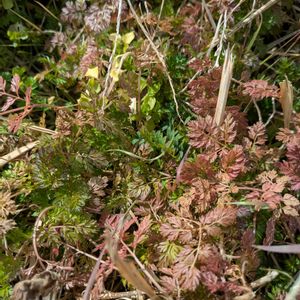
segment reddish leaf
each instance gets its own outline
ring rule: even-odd
[[[200,212],[200,213],[206,210],[214,201],[216,197],[216,193],[214,187],[210,184],[208,180],[202,179],[194,179],[192,183],[192,187],[179,199],[180,203],[184,206],[187,204],[192,206],[191,208],[196,212]]]
[[[180,217],[172,216],[174,217],[168,217],[167,220],[168,223],[163,223],[160,228],[161,234],[166,237],[170,240],[173,241],[178,239],[179,240],[184,243],[189,243],[192,239],[192,229],[193,228],[189,227],[189,223],[187,222],[184,223]]]
[[[265,125],[261,122],[258,122],[256,123],[250,127],[248,127],[249,132],[249,136],[255,145],[264,145],[266,141],[267,140],[266,135]]]
[[[231,179],[235,179],[244,169],[245,163],[246,161],[244,153],[242,146],[238,145],[235,145],[234,148],[228,151],[223,151],[221,155],[221,163],[223,170],[228,176]]]
[[[14,115],[9,117],[8,122],[8,128],[10,132],[15,133],[17,132],[21,124],[22,120],[23,119],[22,114],[18,114],[20,115]]]
[[[16,100],[17,99],[10,96],[8,96],[6,102],[3,106],[1,110],[2,111],[6,111],[12,104],[13,106],[13,104]]]
[[[252,229],[248,228],[244,233],[242,237],[241,244],[241,248],[247,251],[251,250],[252,245],[255,241],[255,235]]]
[[[285,161],[283,161],[283,162],[279,164],[281,172],[285,175],[289,177],[291,182],[291,189],[296,191],[300,190],[300,166],[298,162],[297,164]]]
[[[224,226],[228,226],[233,224],[236,220],[237,214],[237,209],[235,208],[221,208],[217,207],[209,212],[205,215],[200,218],[200,222],[205,225],[209,225],[216,224]]]
[[[165,289],[165,290],[171,294],[176,292],[178,288],[178,286],[177,281],[175,277],[163,276],[160,277],[160,282]]]
[[[267,81],[263,80],[253,80],[243,84],[243,88],[244,88],[243,94],[248,95],[254,100],[260,100],[267,97],[272,97],[279,98],[279,90],[276,86],[272,85],[269,85]]]
[[[180,179],[182,182],[191,184],[193,179],[200,177],[204,179],[205,178],[212,178],[214,174],[211,163],[210,162],[206,156],[202,154],[199,154],[194,162],[185,162],[183,166],[182,170],[180,174]]]
[[[196,290],[200,282],[201,273],[196,267],[192,267],[188,269],[188,270],[184,275],[184,276],[181,281],[181,287],[184,289],[192,291]]]
[[[197,59],[195,59],[189,63],[189,67],[195,71],[199,72],[203,72],[208,70],[208,69],[212,67],[212,63],[211,63],[210,59],[206,58],[202,59],[201,60],[196,58]]]
[[[223,143],[228,144],[234,143],[233,142],[236,136],[236,123],[231,114],[229,112],[226,117],[221,126],[220,127],[220,139]]]
[[[20,84],[20,78],[18,74],[15,74],[12,79],[10,89],[10,91],[16,93],[18,95]]]
[[[261,200],[267,203],[271,209],[276,209],[278,205],[282,200],[282,196],[279,194],[272,192],[274,191],[269,190],[262,193]]]
[[[300,160],[300,149],[299,140],[296,140],[287,144],[287,152],[286,157],[287,155],[288,160],[290,163],[298,165]]]
[[[273,243],[274,239],[275,229],[276,219],[273,215],[267,222],[265,237],[263,243],[265,245],[271,245]]]
[[[202,147],[207,149],[210,148],[220,148],[219,143],[219,129],[215,123],[214,122],[212,117],[208,115],[204,118],[200,117],[195,121],[193,121],[189,122],[188,127],[189,131],[188,135],[190,139],[190,145],[191,145],[197,148],[202,148]]]
[[[135,249],[140,242],[145,238],[145,235],[150,228],[151,226],[151,215],[149,215],[145,217],[144,218],[140,224],[139,225],[138,230],[134,232],[134,240],[132,244],[132,247]]]

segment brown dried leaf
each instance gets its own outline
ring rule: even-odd
[[[157,296],[155,291],[145,279],[141,274],[137,268],[134,262],[125,260],[120,257],[117,251],[112,237],[107,237],[107,248],[109,252],[111,258],[114,264],[118,269],[121,275],[131,284],[137,289],[146,293],[149,297],[153,298]]]
[[[284,116],[284,126],[285,128],[289,128],[289,126],[291,119],[293,108],[293,87],[291,83],[286,79],[285,80],[279,83],[280,89],[280,94],[279,101],[281,104]]]

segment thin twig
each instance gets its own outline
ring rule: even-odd
[[[9,153],[1,157],[0,158],[0,168],[2,167],[11,161],[15,159],[29,151],[38,145],[39,141],[33,141],[35,142],[31,142],[24,146],[16,149]]]
[[[262,123],[263,121],[261,112],[257,103],[256,100],[253,99],[252,102],[254,105],[257,111],[258,117],[260,122]]]
[[[276,113],[276,107],[274,98],[272,98],[272,113],[264,125],[265,125],[265,127],[269,124],[274,117]]]
[[[120,28],[121,20],[122,4],[122,0],[119,0],[118,3],[118,13],[117,18],[116,33],[113,50],[110,57],[105,80],[104,89],[101,96],[102,96],[102,107],[101,109],[103,114],[105,103],[104,99],[107,95],[108,84],[110,76],[110,72],[112,67],[113,61],[113,59],[115,55],[117,46],[117,42],[119,37]]]
[[[214,30],[215,31],[217,27],[212,15],[209,9],[209,8],[206,3],[205,0],[202,0],[202,6],[203,6],[208,17],[209,21],[210,22],[212,27]]]
[[[41,225],[41,219],[49,210],[53,208],[53,206],[49,206],[51,207],[47,207],[43,210],[41,212],[38,216],[35,222],[33,230],[32,241],[34,252],[41,266],[45,269],[43,262],[47,263],[47,261],[42,258],[41,257],[39,254],[37,244],[37,232],[39,228]]]
[[[133,258],[135,261],[139,266],[143,272],[148,278],[156,287],[162,294],[165,294],[165,292],[163,288],[160,285],[146,269],[144,266],[136,256],[133,252],[122,239],[118,236],[118,238],[122,244]]]
[[[93,287],[94,283],[96,279],[97,273],[99,269],[102,259],[103,256],[106,249],[106,246],[104,246],[98,258],[91,274],[88,281],[87,286],[84,292],[83,300],[89,300],[90,298],[90,293]]]
[[[139,298],[143,293],[139,291],[135,291],[119,292],[109,292],[107,291],[99,295],[99,299],[119,299],[123,298],[132,299],[136,298],[139,299]]]
[[[90,298],[90,294],[95,282],[97,274],[98,271],[102,260],[102,258],[107,248],[107,245],[105,244],[101,252],[93,269],[88,281],[87,286],[84,292],[83,300],[89,300]],[[120,231],[124,223],[124,220],[132,208],[132,207],[135,203],[134,201],[127,210],[124,215],[121,219],[118,227],[116,228],[115,229],[113,233]]]
[[[254,20],[257,16],[261,14],[268,9],[278,2],[280,1],[278,0],[271,0],[264,5],[255,11],[246,18],[238,23],[231,31],[230,34],[231,35],[238,31],[240,29]]]

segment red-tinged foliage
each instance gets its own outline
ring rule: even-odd
[[[235,145],[233,149],[229,150],[223,150],[221,154],[221,161],[222,171],[228,176],[230,180],[235,179],[241,173],[244,171],[246,160],[244,152],[242,146],[238,145]]]
[[[291,164],[299,164],[300,158],[300,143],[299,145],[300,139],[288,143],[287,146],[287,151],[286,155],[288,160]]]
[[[212,117],[208,115],[208,116],[204,117],[200,117],[195,121],[193,121],[189,122],[188,127],[189,133],[188,131],[188,136],[190,139],[190,145],[196,148],[199,148],[212,149],[215,151],[219,150],[221,146],[220,146],[218,138],[219,136],[220,131],[216,124],[214,122]]]
[[[201,60],[196,58],[189,63],[189,67],[195,71],[200,73],[205,72],[210,68],[212,67],[212,63],[210,59],[206,58],[205,58]]]
[[[211,183],[207,180],[198,178],[200,179],[195,179],[192,181],[192,185],[190,189],[181,197],[179,199],[179,204],[187,209],[191,210],[195,213],[201,213],[203,212],[212,205],[216,198],[216,192],[214,186],[210,184]]]
[[[160,276],[160,282],[166,291],[171,295],[176,292],[179,287],[178,286],[178,281],[175,277],[165,276]]]
[[[237,134],[236,127],[236,123],[233,118],[233,116],[229,113],[225,118],[223,122],[220,127],[220,140],[225,144],[231,144],[233,143],[235,139]]]
[[[242,236],[241,243],[241,249],[248,251],[253,250],[252,245],[255,244],[255,235],[253,229],[250,229],[250,228],[246,230],[245,231]]]
[[[9,96],[8,96],[6,100],[6,102],[1,109],[1,111],[5,111],[11,106],[12,106],[17,99],[13,97]]]
[[[258,122],[252,126],[248,127],[249,133],[249,137],[255,146],[256,145],[260,145],[260,146],[265,144],[267,139],[266,135],[266,131],[264,123]]]
[[[279,164],[280,168],[280,171],[285,175],[289,177],[291,185],[291,189],[296,191],[300,190],[300,168],[299,164],[297,165],[296,165],[288,161],[283,161],[283,162]]]
[[[20,86],[20,78],[18,74],[14,75],[11,82],[10,91],[18,95]]]
[[[196,289],[199,285],[201,277],[201,272],[197,268],[192,266],[193,267],[188,268],[188,270],[187,270],[182,278],[183,279],[179,281],[181,286],[184,290],[188,290],[192,291],[196,290]]]
[[[212,225],[229,226],[235,223],[236,221],[237,213],[237,209],[235,208],[230,208],[232,207],[224,208],[218,207],[213,209],[203,216],[200,217],[200,223],[204,225],[208,226]]]
[[[217,99],[220,82],[222,70],[221,68],[213,68],[210,72],[202,75],[191,82],[190,81],[189,88],[190,102],[195,113],[200,116],[204,117],[209,114],[209,115],[213,116],[215,110]],[[206,59],[202,63],[206,66],[207,64]]]
[[[214,177],[214,173],[212,166],[210,162],[205,155],[201,154],[199,154],[194,162],[185,162],[182,169],[180,176],[181,181],[188,184],[191,184],[192,180],[196,178],[211,179]]]
[[[187,222],[182,219],[182,218],[175,216],[171,216],[166,219],[167,223],[163,223],[160,228],[160,233],[171,241],[179,240],[180,242],[185,243],[186,243],[191,241],[193,237],[192,232],[193,227]]]
[[[291,130],[287,128],[280,128],[278,132],[277,131],[276,139],[284,144],[288,144],[288,143],[293,141],[295,137],[294,132]]]
[[[253,80],[243,84],[243,94],[245,95],[249,95],[252,99],[256,101],[265,98],[270,97],[279,98],[279,90],[276,86],[272,85],[269,85],[267,81],[263,80]]]
[[[275,228],[276,221],[276,217],[273,215],[267,222],[266,230],[265,233],[265,237],[263,241],[263,245],[270,245],[272,244],[274,240]]]
[[[254,275],[250,273],[257,270],[257,266],[258,267],[260,262],[257,253],[257,251],[251,246],[255,244],[255,234],[253,229],[252,228],[248,228],[243,232],[241,242],[241,250],[237,253],[241,255],[240,259],[241,265],[244,265],[249,276],[250,276]]]
[[[151,215],[147,215],[149,216],[144,217],[142,221],[140,223],[137,230],[134,233],[134,239],[132,243],[133,250],[134,249],[135,249],[139,243],[140,245],[144,238],[145,240],[145,236],[149,230],[151,226]]]
[[[134,8],[128,6],[126,0],[89,1],[73,0],[65,3],[60,16],[61,28],[49,40],[51,55],[42,55],[39,64],[40,73],[27,79],[26,62],[21,58],[22,68],[14,68],[23,76],[15,75],[7,83],[0,75],[1,116],[16,112],[7,119],[10,133],[16,133],[23,119],[37,107],[42,108],[32,115],[30,122],[40,120],[40,126],[55,129],[55,134],[40,141],[32,156],[29,151],[21,164],[12,162],[3,171],[2,187],[16,198],[20,212],[6,194],[2,195],[6,203],[0,211],[0,235],[7,237],[2,256],[13,252],[12,262],[23,256],[20,278],[29,273],[36,274],[45,265],[60,272],[63,297],[78,297],[86,287],[96,256],[101,255],[91,299],[104,298],[111,293],[140,288],[120,279],[123,275],[113,263],[114,252],[123,260],[131,256],[140,263],[140,272],[164,298],[181,299],[245,299],[278,297],[275,292],[288,285],[288,280],[296,274],[298,263],[294,256],[269,256],[254,248],[253,244],[292,244],[300,231],[299,217],[300,163],[300,114],[292,113],[290,128],[278,129],[282,117],[278,103],[272,107],[264,103],[279,97],[278,88],[264,80],[251,80],[255,75],[277,81],[286,74],[294,82],[296,73],[292,65],[279,60],[281,65],[274,76],[269,76],[273,69],[269,67],[262,76],[258,73],[263,67],[264,53],[256,54],[258,48],[254,44],[250,51],[244,51],[257,24],[252,22],[242,28],[238,26],[252,20],[243,17],[250,1],[215,0],[201,1],[131,1]],[[235,61],[223,123],[218,126],[213,121],[220,88],[226,31],[231,42],[239,44],[231,50]],[[16,143],[0,146],[1,155],[8,153],[18,145],[53,131],[25,125],[20,133],[0,136],[0,144],[9,136]],[[279,268],[283,270],[276,281],[259,286],[259,276],[268,277],[264,268]],[[17,246],[28,236],[29,227],[36,229],[36,249],[29,243],[19,251]],[[31,216],[25,234],[10,235],[10,229],[24,223],[26,216]],[[40,217],[40,225],[34,228],[32,217],[49,205],[51,210]],[[278,49],[285,48],[279,37],[288,35],[289,22],[284,22],[284,32],[277,32]],[[262,23],[258,40],[265,41],[265,27]],[[295,98],[294,109],[298,109],[298,86],[294,85]],[[286,5],[279,5],[274,2],[274,12],[288,9]],[[256,110],[262,113],[257,117],[251,106],[263,98]],[[27,82],[34,82],[33,96],[29,86],[25,92]],[[38,104],[46,96],[52,104]],[[178,102],[173,103],[171,96],[175,92]],[[48,32],[47,17],[42,28]],[[255,10],[259,9],[264,1],[258,1]],[[38,259],[28,259],[28,251]],[[97,78],[91,71],[98,67]],[[272,35],[266,39],[272,44]],[[286,265],[289,277],[284,275]],[[279,65],[274,59],[273,68]],[[50,93],[55,88],[55,97]]]

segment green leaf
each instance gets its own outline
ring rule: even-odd
[[[133,40],[135,36],[133,31],[131,32],[130,32],[122,36],[122,40],[124,44],[129,45]]]
[[[143,113],[147,114],[148,113],[152,110],[153,110],[154,107],[156,103],[156,98],[148,95],[147,95],[143,98],[143,102],[141,108]]]
[[[2,4],[3,8],[7,10],[12,8],[13,6],[13,1],[11,0],[2,0]]]
[[[85,76],[88,77],[98,79],[98,76],[99,72],[98,67],[93,67],[95,68],[89,68],[86,73]]]
[[[156,103],[156,98],[155,96],[158,91],[159,91],[161,84],[159,83],[155,83],[155,84],[149,87],[148,90],[147,94],[143,97],[142,102],[141,109],[144,114],[148,114],[151,110],[152,111]]]

